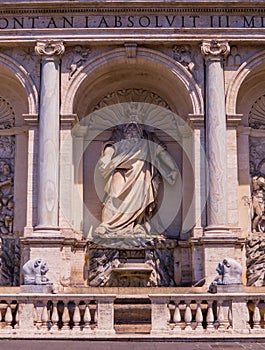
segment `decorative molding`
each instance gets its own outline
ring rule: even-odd
[[[119,103],[134,102],[138,102],[149,103],[163,107],[167,109],[170,109],[169,105],[158,95],[152,92],[147,90],[141,89],[127,88],[129,89],[124,89],[115,91],[105,96],[98,104],[94,109],[96,110],[112,105]]]
[[[51,15],[64,14],[100,14],[119,13],[119,12],[131,14],[132,12],[139,13],[158,14],[156,13],[183,14],[189,15],[191,13],[210,13],[218,15],[235,14],[260,14],[265,13],[265,8],[262,6],[253,8],[253,6],[249,7],[245,7],[241,6],[237,8],[235,6],[231,7],[215,6],[212,4],[205,4],[198,6],[193,6],[189,5],[180,7],[179,4],[172,4],[169,6],[165,5],[162,7],[155,6],[151,7],[147,4],[143,4],[139,7],[129,4],[126,6],[120,4],[116,6],[102,3],[100,7],[95,7],[94,4],[86,4],[86,6],[79,6],[75,4],[70,4],[67,6],[60,6],[59,4],[51,7],[49,2],[46,4],[41,2],[41,7],[38,8],[38,4],[33,4],[37,6],[30,7],[29,3],[21,4],[19,9],[17,3],[0,6],[0,14],[5,15],[22,15],[47,14]]]
[[[49,56],[47,57],[56,56],[60,56],[64,53],[65,49],[65,46],[63,45],[63,41],[54,41],[50,40],[52,41],[40,41],[36,43],[35,50],[36,53],[41,56]]]
[[[212,40],[210,41],[203,41],[201,48],[202,55],[203,55],[205,60],[218,59],[223,59],[228,55],[230,51],[230,47],[227,41],[224,41]]]

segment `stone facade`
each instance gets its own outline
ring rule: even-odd
[[[262,259],[255,256],[263,252],[265,225],[265,197],[263,183],[265,176],[264,155],[265,135],[264,38],[265,8],[258,2],[236,1],[232,2],[178,1],[173,3],[166,1],[113,2],[91,1],[36,1],[30,3],[15,0],[0,3],[0,222],[1,256],[0,285],[16,286],[22,282],[22,274],[19,270],[28,260],[40,257],[45,259],[49,267],[48,277],[62,293],[69,287],[130,286],[131,271],[117,270],[115,263],[128,264],[141,264],[146,281],[143,286],[177,286],[208,285],[216,275],[216,265],[224,258],[233,258],[243,266],[243,284],[263,284],[264,269],[256,267]],[[126,104],[133,108],[131,103],[137,104],[137,116],[148,132],[153,132],[164,145],[176,164],[178,171],[177,181],[172,188],[166,184],[158,194],[157,207],[164,230],[156,243],[156,238],[145,246],[129,240],[125,246],[111,246],[110,241],[94,242],[93,235],[101,219],[104,182],[97,169],[103,145],[119,123],[128,123]],[[154,105],[156,109],[140,109],[140,105]],[[134,281],[140,279],[135,270]],[[140,282],[134,282],[134,286],[142,286]]]

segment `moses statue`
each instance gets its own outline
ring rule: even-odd
[[[176,180],[177,174],[177,167],[175,162],[167,150],[165,145],[159,140],[155,133],[145,130],[142,125],[136,122],[129,122],[131,123],[121,125],[115,128],[110,139],[104,143],[101,157],[99,161],[99,169],[106,182],[105,189],[105,196],[103,204],[101,222],[100,226],[96,229],[96,233],[101,235],[108,234],[116,235],[123,234],[137,234],[149,232],[153,229],[150,222],[157,209],[157,198],[159,187],[163,179],[169,184],[173,186]]]

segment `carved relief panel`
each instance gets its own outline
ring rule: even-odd
[[[0,285],[17,285],[19,282],[19,269],[20,259],[18,238],[15,238],[13,229],[14,213],[14,179],[15,157],[15,137],[11,129],[14,127],[15,119],[14,111],[7,100],[1,97],[0,98],[0,237],[1,241],[0,254],[1,263],[0,268]]]
[[[255,101],[251,109],[249,117],[250,134],[249,141],[250,174],[251,180],[251,195],[249,202],[251,217],[251,228],[252,236],[247,243],[246,251],[247,259],[247,281],[248,285],[260,286],[264,285],[265,267],[264,249],[265,241],[265,96],[263,95]]]

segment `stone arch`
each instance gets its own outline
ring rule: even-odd
[[[136,58],[127,58],[126,51],[123,47],[98,56],[93,59],[83,68],[81,72],[74,77],[70,83],[69,88],[63,99],[61,114],[76,113],[76,101],[80,101],[85,94],[84,91],[94,80],[103,79],[103,75],[110,74],[119,70],[119,67],[124,67],[128,70],[134,68],[139,70],[143,76],[142,79],[145,79],[144,72],[151,74],[159,79],[160,76],[163,87],[161,91],[164,89],[164,97],[157,91],[152,91],[165,98],[171,95],[171,104],[169,100],[168,102],[173,111],[178,112],[174,107],[177,103],[178,98],[177,94],[181,95],[180,104],[183,100],[188,104],[187,114],[203,114],[203,98],[201,92],[192,75],[179,63],[162,53],[151,49],[141,48],[137,48],[137,54]],[[102,97],[112,91],[102,91]],[[95,100],[92,104],[96,105],[99,102]],[[172,87],[176,87],[176,91],[172,91]],[[119,86],[114,89],[119,89]],[[143,86],[145,89],[147,86]]]
[[[242,64],[235,73],[233,80],[230,84],[228,88],[226,96],[227,114],[229,115],[239,113],[238,107],[239,103],[239,97],[240,89],[242,92],[242,87],[247,78],[252,75],[253,79],[255,74],[260,75],[259,69],[265,61],[265,51],[262,51],[252,57],[247,61]]]
[[[37,89],[32,80],[29,76],[28,73],[24,67],[20,65],[11,58],[9,56],[2,54],[0,54],[0,72],[3,68],[3,71],[8,70],[9,75],[19,82],[22,88],[24,88],[27,101],[28,104],[27,109],[28,109],[27,113],[32,114],[37,114],[38,112],[38,94]]]
[[[19,239],[23,234],[24,228],[26,226],[27,210],[25,200],[27,196],[27,176],[28,136],[25,131],[25,122],[22,114],[27,114],[36,115],[38,112],[38,96],[37,89],[26,69],[9,56],[0,53],[0,141],[1,145],[0,150],[0,181],[2,182],[0,208],[1,220],[0,240],[1,245],[0,252],[2,263],[0,274],[0,285],[19,285],[20,248]]]

